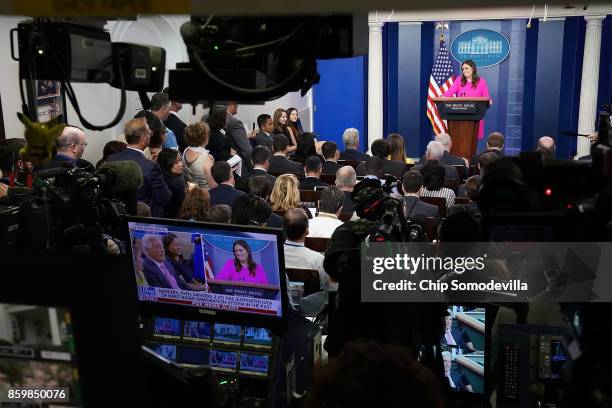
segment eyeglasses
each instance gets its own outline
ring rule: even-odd
[[[72,143],[69,145],[73,146],[71,145],[80,146],[84,146],[86,147],[88,145],[87,142],[83,142],[85,143]]]

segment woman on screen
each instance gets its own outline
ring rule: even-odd
[[[220,273],[215,279],[221,280],[243,282],[263,284],[268,284],[267,277],[261,265],[256,264],[252,257],[251,249],[247,243],[243,240],[236,240],[233,245],[234,259],[229,259],[225,264]]]
[[[445,97],[450,97],[454,96],[459,97],[489,97],[489,103],[492,105],[487,84],[484,78],[478,77],[476,64],[471,60],[467,60],[462,63],[461,68],[462,74],[460,80],[455,80],[453,84],[443,95]],[[484,121],[480,120],[478,138],[482,140],[484,133]]]

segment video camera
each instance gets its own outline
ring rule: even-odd
[[[426,240],[423,225],[405,218],[404,203],[400,194],[401,188],[401,182],[393,177],[387,177],[381,185],[381,180],[375,179],[364,179],[356,185],[351,195],[357,214],[361,219],[360,223],[367,224],[366,228],[371,229],[367,239],[371,242],[418,242]]]
[[[122,225],[122,216],[136,211],[136,189],[142,182],[142,172],[135,162],[106,162],[95,174],[80,168],[67,168],[63,167],[47,169],[35,173],[33,188],[13,187],[9,189],[7,197],[0,202],[13,211],[3,211],[1,217],[5,219],[0,224],[4,226],[2,245],[23,245],[29,247],[58,248],[70,248],[81,251],[94,252],[106,252],[105,234],[113,238],[121,238],[123,234]]]

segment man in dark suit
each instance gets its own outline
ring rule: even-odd
[[[354,128],[347,128],[344,132],[342,137],[345,149],[340,155],[340,160],[365,161],[371,156],[358,150],[359,146],[359,131]]]
[[[189,290],[184,280],[176,271],[171,264],[165,258],[165,249],[160,235],[145,235],[143,238],[143,247],[144,251],[147,256],[143,262],[143,272],[148,285],[154,287]]]
[[[328,183],[325,183],[320,180],[320,176],[322,172],[322,164],[320,159],[316,156],[310,156],[306,162],[306,178],[299,183],[299,190],[313,190],[317,187],[329,187]]]
[[[444,154],[445,150],[443,146],[440,142],[436,141],[432,141],[428,143],[426,153],[426,161],[432,160],[436,160],[440,166],[444,167],[445,173],[445,180],[459,180],[459,176],[457,170],[452,166],[446,164],[440,163],[440,161]],[[414,167],[414,170],[418,170],[422,169],[425,165],[425,163],[419,165]]]
[[[274,155],[269,159],[270,165],[267,172],[284,174],[286,173],[295,174],[300,180],[304,178],[304,171],[303,166],[299,163],[291,161],[287,158],[288,154],[288,149],[289,143],[287,137],[283,135],[273,135],[273,145]]]
[[[166,127],[174,132],[178,146],[182,153],[187,146],[184,140],[183,134],[185,129],[187,125],[179,118],[177,114],[182,108],[182,103],[175,101],[171,101],[170,106],[170,112],[165,121],[162,121]],[[169,88],[167,87],[162,91],[169,95]]]
[[[264,176],[268,178],[273,185],[277,178],[267,173],[270,164],[269,161],[272,155],[271,151],[264,144],[254,147],[251,158],[253,163],[253,170],[248,174],[241,177],[236,188],[244,192],[248,192],[248,183],[251,177]]]
[[[216,161],[211,168],[211,174],[213,178],[218,185],[209,191],[210,197],[210,205],[226,204],[231,207],[236,199],[245,193],[234,188],[235,182],[233,172],[229,164],[224,161]]]
[[[254,142],[255,147],[260,146],[265,146],[272,152],[273,148],[272,141],[273,121],[270,115],[266,114],[262,114],[257,117],[257,122],[259,130],[255,137]]]
[[[454,165],[463,166],[467,167],[469,163],[467,159],[456,156],[450,154],[452,147],[452,140],[450,136],[446,133],[441,133],[435,136],[435,140],[441,143],[445,150],[441,159],[440,158],[440,163],[448,165]]]
[[[481,178],[478,174],[473,176],[469,177],[464,185],[459,186],[464,188],[465,194],[469,198],[469,202],[466,204],[462,204],[456,205],[450,208],[448,215],[452,215],[454,212],[461,211],[466,211],[472,215],[475,219],[480,220],[482,217],[477,201],[478,201],[478,190]]]
[[[321,150],[325,161],[323,164],[322,171],[323,174],[335,174],[341,166],[337,162],[340,157],[340,153],[335,142],[325,142],[322,146]]]
[[[408,168],[405,163],[399,161],[389,160],[387,158],[389,154],[389,148],[388,141],[384,139],[379,139],[372,142],[371,149],[372,155],[381,159],[383,168],[383,174],[388,174],[400,179],[407,170]],[[360,163],[357,167],[357,175],[365,175],[365,163]]]
[[[436,226],[439,224],[440,220],[439,210],[437,206],[422,202],[419,197],[421,188],[423,183],[423,175],[418,171],[412,170],[403,175],[402,184],[404,195],[404,209],[406,218],[419,222],[423,222],[427,218],[433,218]]]
[[[271,194],[273,188],[273,184],[268,177],[260,175],[249,178],[247,185],[247,192],[258,196],[262,198],[269,203],[269,198]],[[272,212],[266,224],[267,227],[282,228],[282,218],[277,213]]]
[[[150,207],[152,216],[157,217],[163,217],[163,211],[164,207],[171,199],[172,193],[164,180],[162,172],[159,165],[155,162],[148,159],[144,156],[143,150],[148,146],[150,137],[150,131],[145,118],[143,117],[137,119],[133,119],[127,122],[124,129],[125,138],[128,145],[126,149],[110,156],[107,161],[111,162],[116,161],[134,161],[140,166],[144,178],[143,183],[137,191],[136,196],[137,201],[143,202]]]
[[[499,158],[504,157],[503,148],[504,150],[505,139],[502,133],[498,132],[493,132],[488,136],[486,141],[487,149],[481,153],[473,155],[470,161],[470,166],[477,166],[479,156],[484,153],[491,152],[497,155]]]
[[[87,145],[85,133],[79,128],[71,126],[65,126],[60,136],[56,139],[55,143],[57,152],[55,156],[43,167],[46,169],[63,167],[70,168],[78,167],[88,171],[94,171],[95,169],[93,165],[87,161],[81,158]]]
[[[344,201],[342,207],[342,213],[353,213],[354,209],[354,204],[351,198],[351,193],[353,192],[356,181],[356,174],[355,169],[351,166],[344,166],[339,169],[336,173],[335,185],[342,191],[343,191],[345,196]]]

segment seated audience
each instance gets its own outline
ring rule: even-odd
[[[340,157],[340,153],[335,142],[328,142],[323,143],[322,148],[322,155],[324,159],[322,171],[323,174],[335,174],[341,166],[337,162]]]
[[[247,186],[247,192],[258,196],[262,198],[268,202],[273,188],[273,184],[268,177],[264,176],[257,176],[249,178]],[[276,228],[282,228],[282,217],[281,217],[273,212],[271,212],[270,217],[266,223],[266,226]]]
[[[317,187],[330,187],[327,183],[320,181],[320,177],[322,172],[322,164],[320,159],[316,156],[310,156],[307,160],[305,166],[306,174],[306,178],[299,183],[299,190],[313,190]]]
[[[481,213],[477,203],[478,199],[478,190],[480,183],[481,176],[475,175],[470,177],[466,180],[465,187],[465,192],[470,201],[466,204],[460,205],[456,205],[449,210],[449,215],[456,211],[466,211],[473,215],[477,220],[481,220]]]
[[[210,196],[208,191],[195,185],[190,185],[184,200],[177,216],[178,219],[203,222],[207,220],[207,214],[210,208]]]
[[[336,228],[344,223],[338,218],[338,217],[342,209],[342,205],[344,201],[344,193],[336,187],[332,186],[322,191],[320,199],[318,203],[318,215],[309,222],[309,237],[313,237],[330,238]]]
[[[503,148],[504,150],[505,139],[502,133],[498,132],[492,132],[487,138],[486,145],[487,149],[483,152],[476,154],[471,158],[470,162],[470,166],[477,166],[479,155],[487,152],[491,152],[497,154],[500,158],[504,157]]]
[[[232,212],[231,207],[225,204],[220,204],[211,206],[208,212],[207,217],[207,221],[210,222],[228,224],[231,220],[231,216]]]
[[[486,166],[495,161],[499,159],[499,156],[492,152],[486,152],[482,154],[481,154],[478,159],[478,167],[479,173],[482,177],[484,175],[486,170]]]
[[[285,267],[290,268],[318,270],[319,274],[320,289],[325,290],[329,285],[329,277],[323,267],[324,255],[305,247],[304,243],[309,231],[309,221],[306,212],[302,209],[290,209],[283,215],[283,229],[287,238],[284,244]]]
[[[366,161],[370,156],[367,154],[359,151],[359,131],[354,128],[349,128],[344,131],[342,138],[345,148],[345,149],[340,155],[340,160],[361,161]]]
[[[321,407],[338,408],[371,407],[384,408],[442,408],[446,407],[443,389],[435,375],[426,367],[418,363],[405,347],[377,343],[370,341],[348,342],[338,356],[329,360],[328,364],[320,366],[315,372],[314,380],[306,397],[305,408],[317,408]]]
[[[158,156],[157,161],[162,171],[164,179],[168,187],[172,192],[172,197],[164,207],[164,216],[167,218],[175,218],[177,215],[185,197],[186,186],[183,171],[183,162],[179,151],[171,148],[163,148]]]
[[[286,110],[288,117],[287,125],[292,129],[297,138],[304,133],[305,133],[302,126],[301,121],[299,117],[299,114],[296,108],[291,107]]]
[[[414,164],[414,160],[410,158],[406,157],[405,150],[405,144],[404,139],[401,135],[396,133],[393,133],[388,135],[387,139],[389,143],[389,154],[388,159],[391,160],[402,162],[406,164]]]
[[[405,174],[402,180],[402,186],[404,193],[404,213],[406,218],[415,221],[423,223],[426,218],[430,217],[434,219],[435,226],[440,223],[439,207],[421,201],[419,197],[423,183],[423,177],[421,173],[415,170],[411,170]]]
[[[373,157],[368,158],[363,167],[363,174],[365,179],[375,179],[379,180],[382,185],[383,181],[382,179],[384,172],[383,163],[382,159],[376,156],[371,156]],[[359,170],[360,164],[358,167],[357,173]]]
[[[300,163],[294,162],[288,159],[289,145],[287,137],[283,135],[273,135],[273,142],[274,154],[269,160],[270,166],[269,164],[268,172],[281,174],[288,173],[294,174],[301,179],[304,177],[304,172],[303,167]]]
[[[284,135],[287,139],[287,152],[290,153],[294,152],[297,148],[297,139],[298,135],[294,134],[291,128],[287,125],[288,117],[287,113],[284,109],[280,108],[275,110],[273,117],[273,133],[276,135]]]
[[[273,121],[270,115],[266,114],[262,114],[257,117],[257,123],[259,130],[255,137],[254,142],[255,147],[261,146],[265,146],[271,151],[273,150],[272,141]]]
[[[335,183],[336,187],[342,191],[344,195],[344,200],[342,206],[342,213],[353,213],[354,209],[353,204],[351,197],[354,187],[356,183],[356,172],[352,166],[343,166],[336,172],[336,176]]]
[[[232,208],[231,224],[242,225],[265,226],[270,217],[272,210],[269,204],[262,198],[254,194],[246,193],[236,199]]]
[[[141,201],[150,206],[153,217],[163,217],[164,207],[172,199],[172,193],[165,181],[160,167],[156,162],[146,159],[143,152],[148,145],[150,136],[150,131],[145,118],[139,118],[128,121],[125,126],[124,133],[128,145],[126,149],[108,157],[108,162],[117,161],[135,161],[141,168],[143,175],[143,183],[137,191],[136,196],[137,201]]]
[[[444,187],[444,168],[438,164],[437,160],[430,160],[419,170],[423,176],[423,186],[420,193],[421,196],[436,197],[442,197],[446,199],[447,209],[454,205],[455,198],[455,194],[453,190]],[[438,142],[429,142],[433,144]]]
[[[211,168],[211,173],[218,186],[209,191],[211,205],[226,204],[232,206],[236,198],[244,194],[243,192],[234,188],[235,182],[233,170],[227,162],[223,161],[216,161]]]
[[[278,177],[274,185],[270,196],[270,200],[273,210],[276,211],[280,210],[285,211],[295,208],[301,208],[305,210],[309,218],[313,218],[308,208],[301,205],[300,194],[298,186],[299,184],[297,177],[292,174],[283,174]]]
[[[96,169],[99,169],[107,160],[110,155],[123,151],[128,145],[124,142],[116,140],[113,140],[106,143],[103,149],[103,155],[101,159],[95,165]]]
[[[383,169],[383,174],[388,174],[400,179],[401,179],[404,173],[408,169],[405,163],[387,159],[389,152],[389,144],[387,140],[383,139],[378,139],[373,142],[371,146],[371,152],[374,157],[378,157],[381,161]],[[356,170],[358,175],[365,175],[365,163],[360,163]]]
[[[317,142],[313,133],[304,133],[298,137],[297,144],[297,148],[292,157],[297,159],[301,159],[306,160],[310,157],[316,155],[323,162],[323,157],[318,154],[316,144]]]
[[[442,157],[439,162],[442,164],[454,166],[453,165],[465,166],[466,168],[469,164],[468,159],[455,156],[450,154],[452,147],[452,139],[449,134],[445,133],[441,133],[435,136],[435,140],[441,143],[444,148],[444,152]]]
[[[224,133],[227,122],[227,111],[225,106],[216,105],[211,108],[211,112],[208,118],[208,123],[210,130],[210,134],[207,147],[210,153],[213,157],[215,161],[228,161],[236,152],[234,142],[231,137]]]
[[[214,159],[206,147],[208,145],[210,132],[209,126],[203,122],[197,122],[186,127],[183,132],[183,138],[187,146],[183,154],[183,165],[187,181],[197,184],[200,188],[207,189],[213,188],[217,185],[211,173],[211,169]]]
[[[440,163],[440,161],[444,155],[446,151],[441,143],[437,141],[432,141],[428,143],[425,155],[426,159],[425,163],[417,165],[413,168],[420,171],[429,161],[436,161],[437,164],[443,168],[445,175],[445,179],[450,180],[459,180],[458,171],[453,166]]]
[[[538,141],[536,150],[542,153],[542,159],[551,158],[555,158],[555,152],[556,148],[554,139],[548,136],[542,136]]]
[[[253,165],[253,170],[248,174],[242,176],[238,183],[237,188],[242,191],[248,191],[247,186],[250,178],[258,176],[264,176],[268,178],[273,186],[276,179],[273,175],[268,174],[268,169],[270,165],[269,161],[272,155],[271,151],[265,146],[261,145],[254,148],[251,157]]]

